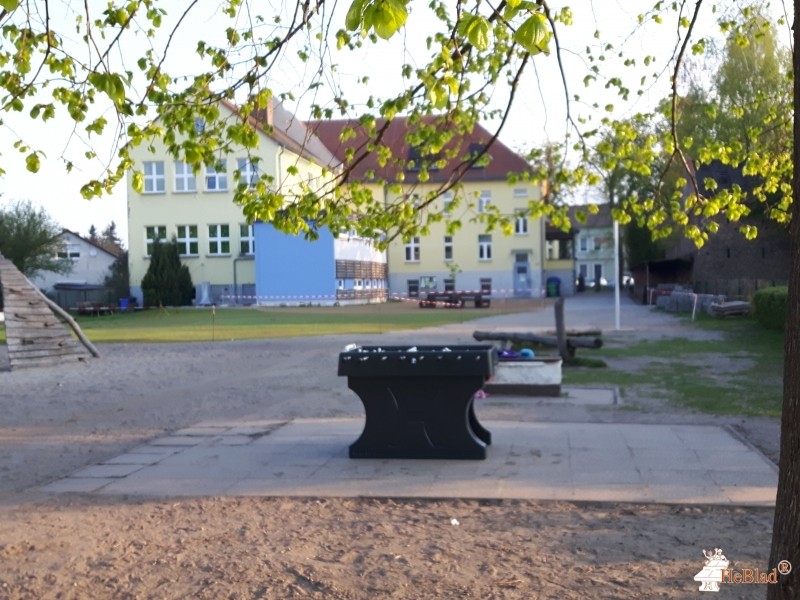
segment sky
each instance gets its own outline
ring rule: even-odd
[[[615,104],[615,117],[647,110],[668,93],[669,82],[664,63],[643,67],[641,59],[646,53],[669,57],[677,38],[675,25],[663,24],[637,28],[637,16],[653,3],[640,0],[578,0],[564,3],[573,9],[574,24],[559,31],[569,95],[580,94],[582,101],[571,103],[572,116],[597,120],[607,112],[593,109],[590,103]],[[77,133],[69,119],[58,119],[44,124],[27,119],[24,114],[4,114],[5,127],[0,128],[0,150],[6,174],[0,181],[0,205],[15,200],[29,200],[45,209],[61,226],[85,236],[93,223],[101,231],[112,219],[124,240],[127,234],[126,187],[120,183],[111,195],[87,201],[80,196],[80,188],[89,179],[100,174],[103,161],[82,161],[81,156],[90,147],[107,161],[112,148],[109,136],[86,140]],[[406,28],[389,41],[380,40],[376,46],[357,53],[331,51],[330,61],[337,64],[337,80],[348,92],[348,98],[354,105],[364,101],[368,92],[395,88],[402,83],[398,67],[404,62],[424,60],[424,41],[431,24],[425,2],[410,2],[411,11]],[[500,139],[514,150],[523,151],[543,142],[563,139],[566,128],[565,94],[555,55],[538,56],[522,81]],[[641,76],[648,78],[644,94],[626,103],[604,88],[602,82],[586,89],[582,81],[587,71],[586,46],[609,42],[623,52],[624,58],[638,58],[637,68],[623,68],[612,51],[603,65],[603,73],[624,73],[626,83],[633,89]],[[199,12],[194,22],[184,24],[171,44],[169,72],[190,72],[197,59],[193,53],[198,38],[212,41],[222,33],[212,7],[208,13]],[[313,98],[303,92],[303,85],[317,67],[314,62],[305,64],[288,59],[271,72],[269,84],[276,92],[293,91],[298,100],[286,106],[303,119]],[[10,146],[21,137],[47,152],[39,172],[31,175],[24,167],[24,156]],[[50,15],[63,23],[74,15],[67,1]],[[125,49],[128,56],[139,56],[145,42],[141,36]],[[343,12],[350,3],[346,0],[333,13],[334,22],[344,23]],[[64,156],[74,160],[76,168],[68,175],[64,168]],[[369,87],[356,85],[354,81],[365,74],[370,74]],[[505,103],[505,95],[500,94],[494,99],[499,107]],[[700,31],[714,30],[709,21]],[[101,106],[109,118],[114,118],[109,109]],[[662,75],[657,81],[651,77],[660,70]],[[600,30],[600,41],[593,37],[595,30]],[[147,42],[158,48],[158,39]],[[317,101],[326,93],[320,90]],[[276,5],[277,13],[283,5]]]

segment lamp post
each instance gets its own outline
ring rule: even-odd
[[[614,262],[615,266],[614,273],[615,283],[614,288],[615,310],[615,330],[620,330],[620,291],[621,283],[619,275],[620,274],[619,253],[619,222],[614,218],[613,223],[614,251]]]

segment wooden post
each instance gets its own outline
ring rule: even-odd
[[[89,339],[85,335],[80,328],[75,320],[64,310],[58,305],[46,296],[37,288],[31,284],[38,294],[42,297],[44,301],[53,312],[67,323],[76,335],[85,348],[96,358],[100,357],[99,352]]]
[[[568,361],[570,357],[567,342],[566,331],[564,319],[564,296],[559,296],[554,304],[555,316],[556,333],[558,352],[564,362]]]

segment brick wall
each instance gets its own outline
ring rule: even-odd
[[[759,233],[756,239],[748,240],[738,231],[739,223],[722,223],[718,232],[701,248],[696,251],[693,278],[696,284],[702,282],[708,285],[716,281],[745,280],[760,280],[782,282],[788,281],[790,258],[788,233],[783,226],[763,219],[752,219],[751,223],[758,227]],[[712,294],[717,292],[709,290]]]

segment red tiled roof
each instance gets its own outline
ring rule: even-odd
[[[281,145],[301,156],[319,163],[324,166],[335,168],[338,162],[336,158],[328,149],[309,129],[308,125],[283,107],[281,103],[273,99],[270,108],[253,111],[250,116],[251,122],[263,133]],[[231,103],[223,100],[223,104],[234,113],[238,112],[237,107]]]
[[[368,141],[367,133],[357,120],[339,120],[309,121],[307,125],[346,168],[347,149],[352,149],[358,152]],[[530,166],[525,160],[498,140],[495,140],[487,151],[490,161],[486,166],[468,169],[464,175],[462,181],[505,181],[509,173],[521,173],[529,170]],[[474,145],[486,145],[493,136],[481,125],[476,125],[472,133],[458,140],[457,153],[441,170],[429,170],[429,181],[436,183],[446,182]],[[380,143],[390,148],[393,157],[404,163],[409,158],[412,148],[405,139],[409,129],[407,118],[398,117],[389,122]],[[351,178],[360,181],[367,181],[369,172],[373,172],[375,179],[394,182],[401,166],[389,160],[384,168],[379,165],[377,152],[371,152],[353,168]],[[415,183],[419,180],[417,171],[406,169],[404,174],[405,182]],[[341,141],[342,133],[348,126],[357,133],[345,142]],[[380,119],[376,121],[378,131],[386,124],[386,120]],[[430,117],[427,122],[429,123],[437,117]]]

